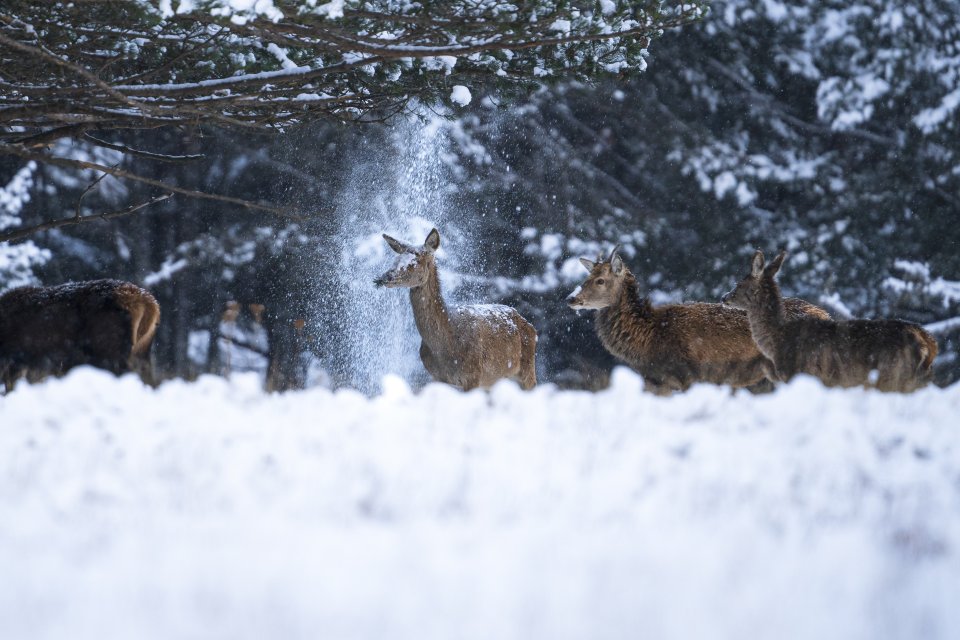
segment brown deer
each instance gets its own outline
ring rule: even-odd
[[[786,257],[784,250],[765,267],[764,254],[758,250],[752,258],[750,273],[730,292],[723,297],[724,304],[747,311],[752,335],[759,348],[774,364],[777,377],[786,382],[801,372],[815,376],[827,386],[851,387],[860,386],[872,387],[884,391],[909,392],[927,384],[932,376],[932,364],[939,350],[935,339],[919,325],[901,320],[862,320],[837,321],[807,317],[792,317],[787,313],[779,286],[775,278]]]
[[[668,395],[676,391],[686,391],[693,383],[706,382],[746,388],[775,378],[772,363],[758,349],[752,340],[746,313],[719,304],[698,302],[653,306],[648,298],[641,296],[635,276],[629,271],[615,247],[606,260],[599,255],[596,262],[581,257],[581,262],[590,272],[586,280],[565,299],[572,309],[597,309],[595,324],[598,335],[605,348],[643,376],[645,389],[659,395]],[[830,318],[824,310],[802,300],[788,299],[785,303],[790,315],[809,315]]]
[[[387,244],[399,255],[394,267],[375,280],[376,286],[408,288],[416,325],[421,336],[420,358],[425,368],[434,379],[468,390],[479,387],[488,388],[501,378],[514,379],[524,389],[532,389],[536,384],[535,357],[537,334],[533,326],[511,307],[495,304],[448,306],[443,299],[435,258],[440,242],[439,232],[433,228],[422,246],[414,247],[383,234]]]
[[[34,382],[48,375],[61,375],[73,367],[86,364],[102,368],[117,374],[135,370],[146,382],[151,382],[149,350],[159,320],[160,308],[152,294],[131,283],[113,279],[69,283],[47,287],[22,287],[13,289],[0,296],[0,376],[7,391],[12,390],[17,379],[23,376]]]

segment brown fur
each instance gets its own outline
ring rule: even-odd
[[[130,314],[132,343],[131,355],[138,356],[145,354],[150,346],[159,323],[160,309],[156,299],[147,291],[129,282],[119,282],[115,290],[116,297],[118,304]]]
[[[120,374],[129,371],[137,371],[145,380],[150,381],[149,348],[159,320],[159,307],[151,294],[131,283],[113,280],[99,280],[64,284],[50,287],[22,287],[9,291],[0,297],[0,377],[9,392],[19,377],[25,376],[30,380],[38,380],[48,375],[61,375],[73,367],[88,364]]]
[[[747,311],[752,334],[761,351],[773,361],[779,379],[788,380],[800,373],[816,376],[827,386],[845,387],[864,386],[892,392],[910,392],[928,383],[932,376],[932,364],[938,350],[935,339],[919,325],[905,321],[888,319],[836,321],[815,318],[791,317],[786,313],[781,292],[775,277],[787,254],[783,251],[765,267],[763,255],[759,250],[751,262],[751,273],[724,298],[727,303]]]
[[[535,353],[538,333],[515,309],[504,305],[474,305],[450,307],[444,301],[433,253],[439,245],[439,235],[434,228],[423,247],[412,247],[387,236],[386,240],[400,256],[396,266],[376,281],[377,286],[408,288],[417,327],[422,339],[420,357],[426,369],[434,379],[468,390],[479,387],[486,389],[502,378],[515,379],[524,390],[536,386]]]
[[[567,299],[571,307],[597,309],[596,330],[605,348],[643,376],[646,389],[662,395],[685,390],[693,383],[702,382],[747,387],[775,377],[772,364],[758,349],[751,337],[746,313],[717,304],[697,302],[654,307],[648,299],[640,295],[635,277],[614,252],[607,261],[583,261],[590,270],[589,278]],[[788,303],[789,312],[796,315],[808,314],[829,318],[825,311],[805,301],[792,299]]]
[[[924,345],[923,350],[926,354],[920,365],[921,370],[925,370],[929,372],[929,377],[932,378],[933,371],[932,366],[935,359],[938,354],[939,348],[935,337],[920,326],[918,325],[912,325],[911,330],[919,341]]]

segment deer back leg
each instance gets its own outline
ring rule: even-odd
[[[517,379],[522,389],[527,390],[531,389],[536,386],[537,382],[536,371],[536,355],[537,335],[535,330],[532,326],[528,325],[523,328],[521,335],[521,362],[520,369]]]

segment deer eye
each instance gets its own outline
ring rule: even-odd
[[[601,285],[605,284],[605,280],[602,278],[598,278],[594,281],[597,285]]]

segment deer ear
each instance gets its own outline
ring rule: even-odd
[[[439,233],[436,228],[435,228],[430,231],[425,241],[424,246],[428,248],[432,251],[436,251],[440,245],[440,237]]]
[[[786,250],[781,250],[779,254],[775,257],[765,269],[764,274],[772,277],[776,275],[780,269],[787,255]]]
[[[407,245],[400,241],[386,234],[382,234],[384,239],[388,244],[391,248],[391,249],[397,253],[403,253],[407,250]]]
[[[751,275],[754,277],[759,277],[763,271],[765,262],[763,252],[757,249],[752,259],[751,266]]]
[[[610,261],[611,268],[614,275],[618,276],[622,273],[624,269],[624,265],[623,260],[618,254],[614,253]]]
[[[580,258],[580,262],[588,271],[592,271],[596,265],[596,263],[586,258]]]

